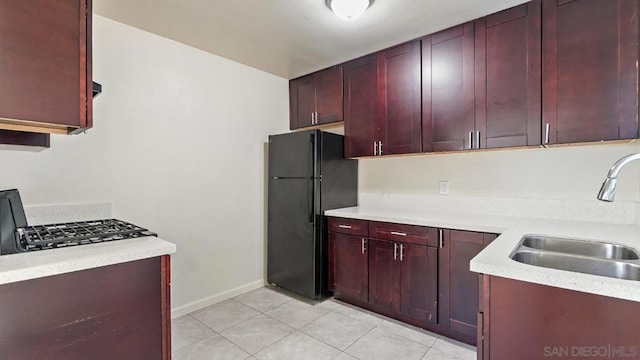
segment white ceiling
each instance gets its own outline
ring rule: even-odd
[[[526,2],[526,0],[376,0],[364,15],[355,21],[349,22],[336,18],[325,5],[325,0],[107,0],[94,0],[93,4],[95,13],[115,20],[288,79],[294,78],[333,65],[455,25]]]

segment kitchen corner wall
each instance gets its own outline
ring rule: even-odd
[[[614,162],[623,156],[640,151],[640,141],[631,143],[617,144],[602,144],[587,146],[572,146],[549,148],[536,148],[500,151],[490,151],[427,155],[408,157],[361,160],[359,192],[374,194],[409,194],[439,196],[444,199],[458,197],[524,199],[555,200],[584,200],[597,203],[596,196],[603,181]],[[632,163],[620,172],[615,205],[622,202],[639,203],[634,208],[640,209],[640,163]],[[450,195],[439,195],[439,181],[450,181]],[[640,225],[640,213],[636,219]]]
[[[113,216],[150,228],[165,239],[177,244],[178,252],[172,256],[172,307],[177,315],[264,284],[264,153],[268,135],[288,131],[288,81],[266,73],[99,16],[94,15],[93,70],[94,80],[104,85],[104,92],[94,100],[94,127],[87,134],[75,136],[52,136],[51,148],[40,152],[0,150],[2,173],[0,187],[18,187],[26,205],[66,203],[112,202]]]

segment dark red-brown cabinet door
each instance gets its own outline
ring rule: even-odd
[[[316,73],[315,75],[316,97],[317,124],[324,124],[343,120],[343,79],[342,64]]]
[[[475,53],[476,121],[475,148],[493,148],[535,145],[541,145],[541,109],[542,105],[541,94],[542,79],[541,28],[541,1],[533,1],[528,3],[497,13],[475,21]]]
[[[638,130],[638,0],[544,0],[542,13],[543,40],[543,143],[570,143],[637,138]]]
[[[349,158],[374,155],[374,141],[378,141],[378,92],[377,63],[375,55],[370,55],[349,62],[343,65],[344,71],[344,117],[345,139],[345,156]]]
[[[400,276],[399,253],[399,244],[394,242],[370,239],[369,242],[369,303],[381,308],[400,312]]]
[[[453,230],[443,230],[443,245],[439,253],[439,298],[440,302],[439,311],[439,323],[441,327],[448,335],[468,343],[475,344],[477,340],[476,336],[479,292],[479,286],[478,275],[469,271],[470,261],[475,256],[497,236],[497,235]]]
[[[430,322],[435,324],[437,320],[437,249],[425,246],[402,243],[400,251],[401,276],[401,312],[406,315],[423,322]]]
[[[422,148],[421,119],[421,75],[420,41],[414,41],[382,51],[378,53],[378,77],[380,84],[379,102],[380,106],[380,140],[382,144],[382,155],[395,154],[420,153]]]
[[[423,151],[445,151],[469,149],[473,146],[470,136],[475,131],[474,116],[474,27],[473,23],[468,23],[434,34],[422,39],[422,50],[423,126]]]
[[[91,15],[91,0],[52,1],[48,0],[35,0],[30,2],[16,1],[0,1],[0,83],[0,118],[36,122],[42,125],[50,125],[60,130],[91,127],[92,122],[91,101]]]
[[[127,360],[162,360],[171,358],[169,305],[162,301],[168,301],[168,256],[165,258],[157,257],[1,285],[0,292],[0,359],[31,360],[83,360],[87,359],[106,360],[116,359]]]
[[[368,262],[366,245],[366,238],[349,235],[334,233],[329,233],[329,246],[332,251],[332,262],[333,269],[328,270],[333,274],[333,288],[335,293],[357,300],[366,302],[368,299]]]
[[[311,126],[314,118],[316,92],[315,87],[314,74],[295,79],[290,81],[290,129],[296,129],[304,127]]]

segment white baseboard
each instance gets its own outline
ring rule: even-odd
[[[171,309],[171,318],[173,319],[192,312],[237,296],[242,294],[265,286],[264,280],[258,280],[253,282],[207,297],[206,298],[177,307]]]

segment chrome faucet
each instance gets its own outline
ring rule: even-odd
[[[608,173],[607,177],[604,182],[598,194],[597,199],[602,201],[611,202],[614,200],[616,188],[617,177],[622,168],[629,163],[636,160],[640,160],[640,153],[628,155],[618,160],[611,168]]]

